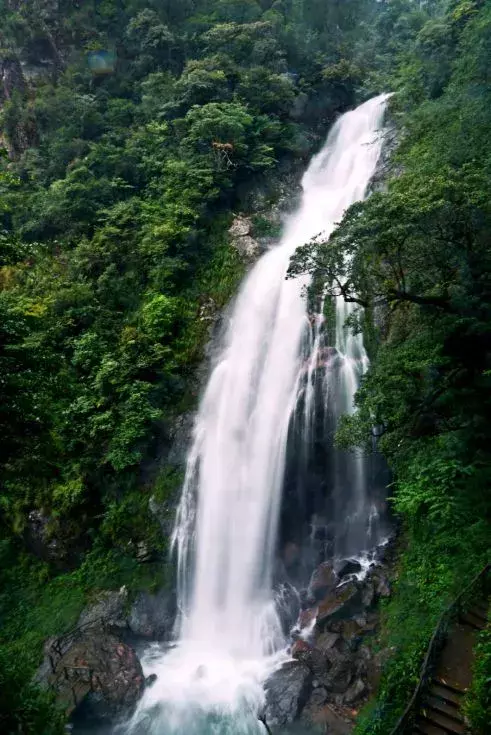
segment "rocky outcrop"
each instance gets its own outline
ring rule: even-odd
[[[172,631],[175,615],[175,601],[174,596],[167,588],[163,588],[155,593],[140,591],[132,601],[125,586],[118,591],[103,591],[93,603],[85,608],[79,618],[77,627],[87,628],[96,627],[101,624],[106,628],[123,638],[134,637],[152,640],[163,640],[169,638]]]
[[[375,689],[378,683],[384,658],[374,652],[368,643],[377,630],[379,616],[376,610],[377,600],[390,594],[390,583],[384,566],[373,567],[362,581],[359,562],[349,560],[335,565],[329,562],[319,565],[312,575],[308,588],[300,595],[303,605],[294,632],[297,638],[292,647],[292,656],[296,664],[276,672],[268,684],[266,718],[269,726],[283,725],[300,715],[308,728],[321,725],[334,735],[344,735],[352,730],[354,717],[357,711]],[[280,694],[280,686],[287,692],[283,700]],[[310,673],[310,679],[305,673],[306,668]]]
[[[85,717],[98,721],[110,721],[129,714],[142,695],[145,684],[143,672],[140,662],[133,648],[111,636],[105,635],[98,638],[93,636],[79,647],[79,660],[90,662],[92,669],[91,688],[83,701],[77,706],[82,709]]]
[[[0,103],[5,100],[11,100],[16,92],[22,96],[26,94],[27,90],[27,86],[19,59],[14,54],[6,54],[2,60],[0,57]]]
[[[235,248],[244,261],[254,261],[259,255],[261,250],[260,245],[251,235],[253,227],[252,221],[248,218],[244,216],[236,216],[229,230],[230,242],[233,248]]]
[[[105,591],[99,594],[95,602],[85,608],[80,615],[78,620],[77,627],[88,627],[97,625],[103,623],[106,627],[124,630],[127,626],[127,620],[129,605],[129,595],[126,587],[122,587],[119,591]]]

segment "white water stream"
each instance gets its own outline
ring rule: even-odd
[[[285,643],[275,606],[272,588],[272,572],[283,484],[289,427],[299,400],[303,396],[306,433],[316,407],[309,388],[311,375],[317,368],[322,340],[309,319],[304,294],[305,279],[286,280],[290,259],[296,248],[320,233],[329,234],[349,205],[365,196],[383,145],[377,132],[382,124],[386,97],[381,95],[345,115],[335,124],[321,152],[312,161],[303,179],[303,196],[299,209],[287,220],[281,242],[266,253],[245,278],[236,300],[222,348],[212,372],[197,416],[174,538],[178,553],[178,593],[181,612],[178,642],[169,650],[148,652],[145,669],[158,675],[156,683],[147,690],[127,730],[132,733],[183,735],[265,732],[255,717],[262,703],[264,679],[286,658]],[[341,363],[335,392],[326,369],[326,396],[340,402],[333,412],[352,411],[353,396],[367,361],[361,336],[346,335],[343,324],[351,309],[340,300],[337,307],[336,354]],[[353,495],[350,513],[368,523],[370,511],[364,504],[361,458],[355,457],[354,485],[346,490]],[[306,371],[306,350],[311,345]]]

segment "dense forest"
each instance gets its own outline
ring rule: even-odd
[[[436,620],[447,600],[488,560],[491,525],[490,475],[491,301],[489,230],[491,226],[491,3],[487,0],[95,0],[88,2],[3,0],[0,4],[0,432],[0,725],[3,732],[60,733],[65,722],[48,695],[30,684],[46,639],[72,625],[93,591],[125,584],[133,590],[154,585],[166,574],[167,540],[149,506],[151,496],[162,502],[173,495],[183,479],[176,469],[155,461],[177,418],[197,402],[196,373],[209,337],[208,308],[218,313],[233,296],[246,265],[227,243],[227,230],[245,193],[275,177],[282,165],[306,161],[338,115],[374,94],[391,91],[390,117],[398,142],[386,168],[386,188],[351,208],[328,243],[307,243],[295,257],[291,271],[312,273],[314,284],[334,283],[333,291],[359,303],[361,319],[373,363],[357,397],[358,414],[346,419],[337,436],[340,444],[369,442],[376,424],[380,447],[394,472],[393,508],[400,521],[398,582],[393,596],[382,611],[385,642],[394,651],[385,668],[378,699],[361,718],[358,733],[388,733],[408,698]],[[476,733],[485,733],[490,717],[489,685],[491,653],[489,634],[483,638],[468,710]],[[258,231],[271,225],[257,216]]]

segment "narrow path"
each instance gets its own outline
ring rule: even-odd
[[[429,687],[413,729],[414,735],[463,735],[467,732],[461,708],[464,696],[470,685],[472,678],[472,667],[474,659],[474,648],[478,632],[486,626],[489,601],[479,600],[459,620],[452,628],[439,659],[435,675]]]

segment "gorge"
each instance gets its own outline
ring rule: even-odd
[[[110,735],[230,735],[238,731],[341,735],[391,735],[404,712],[424,726],[426,704],[438,720],[449,703],[413,693],[447,610],[460,611],[461,591],[486,578],[490,555],[491,487],[491,148],[491,0],[0,0],[0,731],[9,735]],[[473,606],[480,627],[468,652],[468,692],[462,695],[457,721],[475,735],[489,735],[491,659],[489,614],[484,590]]]

